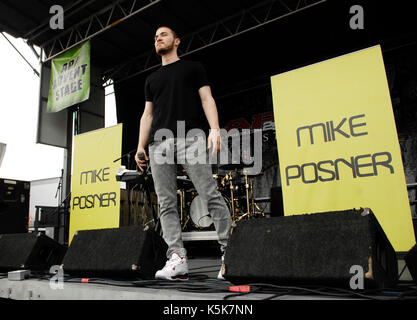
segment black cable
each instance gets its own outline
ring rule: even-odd
[[[127,279],[119,280],[104,278],[88,278],[84,278],[89,280],[87,283],[92,284],[97,284],[118,286],[129,287],[141,286],[146,287],[158,286],[161,287],[169,287],[173,288],[178,287],[178,282],[174,281],[154,280],[137,280]],[[208,276],[201,274],[195,274],[183,283],[191,284],[208,278]],[[55,275],[38,274],[31,274],[29,277],[33,279],[48,280],[48,281]],[[63,282],[77,283],[81,283],[83,278],[82,277],[64,276]]]
[[[48,280],[49,280],[53,277],[51,276],[47,276],[33,275],[31,274],[27,277],[30,279]]]
[[[176,281],[162,280],[152,280],[148,281],[138,281],[134,282],[136,285],[149,288],[156,289],[174,289],[185,292],[203,292],[207,293],[212,292],[216,293],[223,292],[229,292],[230,283],[225,283],[222,281],[217,280],[217,282],[212,280],[202,282],[197,280]]]
[[[330,288],[336,291],[345,292],[345,293],[369,299],[378,300],[396,300],[401,298],[402,297],[402,293],[398,292],[398,288],[385,288],[373,289],[363,290],[359,292],[340,288]],[[369,295],[371,294],[376,295],[381,294],[385,294],[384,298],[379,299],[381,298],[374,296]],[[392,298],[392,294],[396,294],[396,297]],[[412,291],[407,291],[410,292],[414,292]],[[389,295],[389,297],[386,296]]]
[[[315,287],[283,286],[265,283],[249,283],[245,285],[250,287],[250,291],[234,293],[224,296],[223,299],[226,300],[235,297],[244,296],[252,293],[269,294],[273,295],[262,299],[263,300],[270,300],[285,295],[295,295],[312,294],[337,297],[357,297],[374,300],[384,301],[406,299],[417,299],[417,288],[411,287],[397,288],[368,289],[359,292],[336,287]],[[119,280],[103,278],[87,278],[89,284],[96,284],[129,287],[144,287],[154,289],[170,289],[184,292],[219,293],[230,293],[231,282],[210,279],[204,274],[194,274],[187,280],[181,281],[159,280],[127,279]],[[50,280],[54,276],[46,273],[31,273],[30,278],[36,278],[42,280]],[[64,282],[77,283],[81,283],[83,278],[65,275]],[[3,273],[0,277],[7,278],[7,273]],[[374,296],[379,294],[384,294],[384,296]]]
[[[395,297],[380,297],[368,295],[372,293],[376,294],[381,293],[381,290],[370,290],[362,291],[362,293],[340,288],[332,287],[325,287],[311,288],[288,286],[281,286],[263,283],[256,283],[254,284],[246,284],[252,288],[249,292],[245,292],[235,293],[228,295],[222,298],[226,300],[233,297],[242,296],[252,293],[273,294],[273,295],[264,299],[267,300],[289,294],[293,295],[312,294],[340,297],[350,297],[355,296],[368,299],[385,301],[390,300],[396,300],[407,297],[410,293],[417,295],[417,290],[409,290],[399,294]],[[185,292],[190,292],[219,293],[230,292],[230,283],[223,281],[210,281],[200,282],[208,276],[200,275],[196,274],[193,277],[183,281],[158,280],[115,281],[117,280],[98,278],[89,278],[88,283],[95,284],[114,285],[128,287],[137,286],[155,289],[170,289]],[[75,282],[79,283],[81,278],[75,281],[67,280],[67,282]],[[126,281],[130,282],[126,285]]]
[[[141,286],[146,287],[156,286],[160,287],[162,286],[166,287],[167,286],[176,286],[180,284],[184,284],[192,286],[196,283],[200,283],[199,281],[203,280],[202,279],[198,279],[198,276],[194,278],[189,278],[186,280],[141,280],[132,282],[137,286]],[[201,278],[205,278],[207,277],[203,274]]]
[[[115,286],[132,287],[139,286],[151,288],[156,287],[162,288],[161,287],[167,288],[166,287],[175,289],[178,287],[183,288],[177,284],[184,283],[191,284],[194,282],[200,281],[203,279],[209,278],[205,275],[199,274],[201,275],[195,274],[197,275],[193,275],[191,280],[187,280],[179,282],[175,281],[147,280],[133,280],[129,279],[123,280],[118,280],[102,278],[88,278],[88,283],[91,284],[114,285]],[[70,280],[63,280],[66,282],[80,283],[82,278],[73,278]]]
[[[323,292],[323,294],[330,293],[333,295],[331,296],[338,296],[345,297],[346,295],[346,293],[344,292],[340,293],[339,294],[337,290],[332,290],[335,288],[331,287],[318,287],[320,288],[315,288],[315,290]]]
[[[28,278],[43,280],[50,280],[57,274],[44,274],[40,273],[36,274],[31,272],[31,273]],[[104,281],[111,281],[115,282],[120,283],[120,281],[126,283],[127,282],[131,282],[131,280],[123,280],[117,281],[119,280],[100,278],[86,278],[88,279],[88,283],[96,283],[96,280],[101,283],[99,284],[103,284],[99,281],[103,280]],[[76,276],[74,276],[64,275],[63,280],[64,282],[81,283],[83,278]],[[106,284],[111,284],[107,282],[104,284]],[[132,287],[132,284],[128,285]]]
[[[209,292],[229,292],[230,283],[217,280],[211,280],[203,282],[200,281],[209,278],[203,274],[195,274],[188,279],[183,281],[157,280],[119,280],[100,278],[88,278],[88,283],[122,286],[139,286],[157,289],[176,289],[181,291],[192,292],[200,291]],[[327,295],[341,297],[345,297],[358,296],[362,298],[378,300],[393,300],[387,297],[381,298],[368,295],[372,293],[377,294],[383,292],[382,290],[372,290],[362,291],[362,293],[335,287],[322,287],[316,288],[292,287],[280,286],[260,283],[262,284],[247,284],[254,287],[249,293],[259,292],[262,293],[272,293],[274,297],[291,293],[295,295],[310,293],[321,295]],[[411,294],[417,294],[417,290],[409,290],[399,294],[394,299],[403,298]],[[76,277],[66,277],[65,282],[74,282],[79,283],[82,278]],[[32,277],[49,280],[51,276],[32,275]],[[284,290],[284,292],[279,292],[270,289],[275,289]],[[236,294],[232,294],[225,298],[236,296]]]
[[[221,266],[220,264],[218,265],[205,266],[201,267],[189,268],[189,271],[193,271],[202,269],[211,268],[220,268]]]
[[[377,300],[397,300],[398,298],[391,299],[387,297],[382,298],[371,296],[357,292],[352,291],[339,288],[331,288],[331,289],[345,293],[342,295],[339,293],[334,293],[327,289],[330,288],[324,288],[314,289],[302,287],[290,286],[282,286],[270,284],[262,283],[249,283],[248,286],[253,287],[260,287],[257,289],[249,291],[252,292],[257,292],[264,293],[268,292],[271,293],[271,291],[265,289],[291,290],[294,290],[293,294],[311,293],[320,295],[335,296],[339,297],[343,296],[347,297],[356,296],[363,298]],[[326,289],[329,291],[322,291]],[[279,295],[282,292],[278,292]]]
[[[223,297],[223,300],[226,300],[230,298],[235,297],[247,295],[250,293],[253,293],[251,292],[242,292],[240,293],[236,293],[230,294],[226,296]]]
[[[272,294],[274,295],[261,299],[262,300],[271,300],[278,297],[286,295],[291,295],[293,291],[290,290],[285,292],[280,293]]]
[[[414,299],[417,299],[417,290],[409,290],[411,291],[406,291],[400,294],[399,296],[402,298],[407,298],[406,294],[409,295],[415,296],[416,298]]]
[[[107,285],[114,286],[127,287],[131,287],[135,286],[130,282],[124,281],[108,280],[99,278],[88,278],[88,284],[94,284]],[[67,280],[64,282],[75,283],[79,283],[82,281],[78,280],[75,281],[71,280]]]
[[[285,293],[292,290],[293,294],[297,294],[297,295],[301,294],[312,293],[321,295],[342,296],[339,294],[333,294],[329,292],[323,292],[320,290],[316,290],[307,288],[299,287],[285,286],[281,286],[264,283],[251,283],[247,284],[251,289],[248,293],[258,292],[263,293],[272,293],[281,295],[283,290]],[[230,296],[226,296],[225,299],[226,299]],[[255,287],[255,289],[251,288]],[[235,295],[230,295],[233,296]]]

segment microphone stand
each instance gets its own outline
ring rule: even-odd
[[[68,201],[66,201],[71,199],[71,192],[70,192],[66,195],[65,199],[61,200],[59,205],[58,206],[57,210],[58,220],[58,241],[63,245],[68,246],[68,243],[65,241],[68,241],[68,237],[67,230],[69,231],[69,226],[68,224],[69,220],[67,219],[69,216],[69,209]],[[62,199],[62,193],[60,198]]]
[[[126,157],[128,162],[127,167],[129,170],[130,166],[130,158],[132,153],[136,152],[136,149],[132,149],[132,150],[126,153],[120,157],[114,160],[113,162],[117,162],[117,161],[122,159]]]
[[[159,219],[156,212],[155,211],[152,200],[149,180],[150,176],[148,175],[149,169],[149,163],[146,168],[143,172],[141,170],[141,175],[143,179],[143,182],[144,190],[148,199],[148,202],[151,208],[151,212],[155,226],[155,230],[157,233],[161,233],[161,228]],[[131,155],[132,153],[136,152],[137,149],[132,149],[132,150],[113,161],[115,162],[125,157],[127,158],[128,164],[128,168],[130,167],[130,163]],[[129,225],[130,223],[131,218],[130,207],[130,200],[129,202],[130,194],[130,188],[128,187],[128,199],[129,221]],[[140,170],[137,166],[135,167]]]
[[[62,195],[60,191],[62,191],[62,185],[63,181],[64,169],[61,169],[61,174],[57,189],[56,192],[55,197],[56,199],[59,192],[60,194],[59,202],[60,201],[61,203],[62,199]]]
[[[156,232],[162,235],[161,232],[160,222],[154,209],[149,185],[149,178],[148,174],[149,168],[149,163],[147,163],[146,167],[142,172],[142,174],[144,178],[144,185],[146,194],[148,199],[148,203],[150,204],[151,210],[152,215],[155,226],[155,232]],[[145,156],[141,151],[138,155],[139,159],[144,160],[145,160]]]
[[[130,194],[130,186],[128,183],[128,181],[126,181],[127,185],[127,194],[128,212],[128,224],[130,227],[131,223],[131,213]],[[113,161],[114,162],[118,162],[116,161],[120,160],[124,158],[127,158],[127,166],[128,170],[130,168],[131,154],[132,153],[136,151],[136,149],[132,149],[132,150],[124,154],[120,157]]]

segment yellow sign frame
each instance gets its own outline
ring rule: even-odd
[[[115,228],[119,227],[120,217],[120,184],[115,177],[116,170],[121,166],[121,160],[113,162],[121,156],[122,130],[122,123],[111,127],[100,129],[77,135],[74,138],[74,151],[71,196],[70,221],[69,242],[70,244],[76,231],[81,230],[85,230],[111,228]]]
[[[396,251],[407,252],[415,243],[415,239],[403,165],[383,59],[380,45],[369,48],[277,75],[271,77],[271,81],[279,160],[285,215],[289,215],[342,210],[369,207],[374,213],[387,236]]]

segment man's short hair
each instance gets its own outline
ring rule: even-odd
[[[173,34],[174,38],[179,38],[177,32],[172,28],[166,25],[162,25],[158,27],[157,26],[156,31],[159,29],[165,27],[163,28],[167,28],[170,29]]]

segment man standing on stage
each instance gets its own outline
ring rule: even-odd
[[[162,59],[162,67],[147,77],[145,85],[145,109],[140,121],[139,141],[135,160],[142,171],[146,165],[146,161],[141,159],[138,154],[143,153],[148,161],[144,147],[149,143],[149,156],[153,179],[160,209],[160,220],[164,239],[168,245],[167,256],[168,260],[164,268],[156,272],[155,278],[172,280],[178,278],[185,278],[188,274],[187,253],[182,241],[181,227],[177,210],[177,175],[176,164],[161,161],[161,147],[176,153],[177,163],[180,156],[188,155],[192,144],[195,148],[195,140],[190,141],[185,138],[177,136],[178,123],[185,123],[185,130],[198,129],[202,132],[208,133],[208,124],[211,128],[207,140],[207,148],[204,141],[204,156],[208,159],[207,149],[211,150],[212,155],[219,153],[221,146],[221,141],[217,107],[212,95],[205,71],[201,63],[189,61],[180,60],[177,53],[180,40],[172,29],[166,26],[157,28],[154,40],[156,52]],[[224,255],[232,221],[230,213],[223,198],[216,188],[216,184],[213,178],[211,164],[207,161],[203,163],[191,163],[186,159],[181,163],[194,185],[199,195],[207,202],[208,210],[213,220],[222,253],[222,268],[219,273],[218,279],[223,279]],[[168,130],[174,133],[174,138],[162,141],[158,136],[158,130]]]

